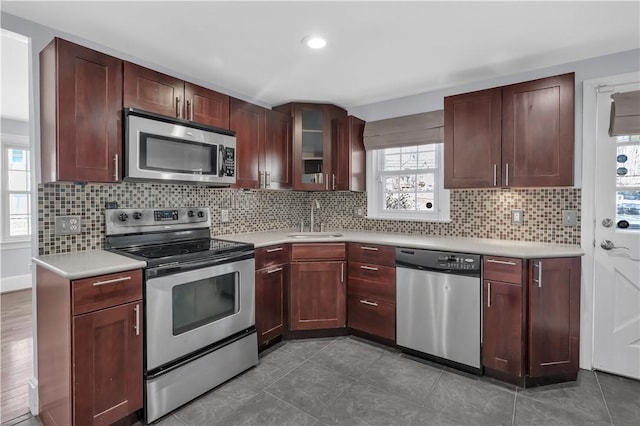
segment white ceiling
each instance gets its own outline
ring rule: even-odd
[[[211,84],[215,88],[224,88],[270,105],[293,101],[326,101],[348,108],[399,97],[632,49],[640,48],[640,1],[542,2],[432,2],[362,2],[276,2],[214,1],[182,2],[154,1],[100,2],[92,1],[68,2],[2,1],[2,11],[83,38]],[[324,50],[314,51],[302,46],[301,39],[309,34],[322,34],[329,42]]]

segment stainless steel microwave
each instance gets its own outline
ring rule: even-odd
[[[195,183],[214,186],[224,186],[236,183],[236,140],[234,132],[155,114],[131,108],[123,109],[124,125],[124,180],[178,182]]]

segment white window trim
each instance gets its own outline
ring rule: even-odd
[[[9,213],[9,207],[6,201],[6,194],[8,193],[7,182],[7,171],[4,166],[7,164],[6,153],[6,149],[11,147],[24,148],[28,149],[33,156],[28,136],[2,133],[0,135],[0,160],[2,165],[0,176],[0,198],[0,210],[3,219],[0,224],[0,238],[1,248],[5,249],[21,247],[25,243],[30,243],[33,235],[33,228],[30,235],[18,237],[9,237],[8,221]],[[33,202],[33,194],[34,188],[32,187],[30,193],[30,201]],[[33,185],[33,178],[29,181]],[[31,208],[31,214],[33,214],[33,208]],[[29,172],[33,173],[33,169]]]
[[[423,211],[409,212],[402,212],[385,210],[382,208],[383,202],[383,192],[382,183],[379,177],[378,169],[380,164],[379,156],[377,154],[378,150],[367,150],[366,155],[367,205],[367,219],[431,222],[451,222],[450,217],[450,191],[444,189],[444,174],[443,170],[444,160],[442,145],[440,143],[436,150],[439,166],[436,170],[434,181],[434,202],[436,209],[432,212]]]

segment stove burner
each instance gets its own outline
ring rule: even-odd
[[[159,248],[141,252],[140,255],[146,258],[158,258],[170,256],[175,256],[189,253],[189,250],[185,248],[180,248],[162,247]]]

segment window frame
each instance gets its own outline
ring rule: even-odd
[[[381,171],[384,157],[382,154],[384,150],[366,150],[367,205],[367,219],[431,222],[450,222],[450,192],[444,188],[444,154],[443,143],[437,143],[436,148],[436,166],[432,168],[412,170],[408,172],[393,173],[395,171]],[[405,174],[423,174],[432,172],[434,176],[434,203],[435,207],[433,211],[396,211],[384,209],[385,190],[382,177],[390,175]],[[427,144],[415,144],[407,147],[417,147]]]
[[[1,163],[0,184],[0,201],[2,217],[0,225],[0,242],[4,245],[10,243],[30,243],[33,235],[32,223],[33,207],[30,203],[33,203],[33,171],[31,167],[31,159],[28,164],[29,170],[29,181],[30,189],[27,191],[9,191],[8,186],[8,149],[15,148],[25,150],[32,156],[33,154],[28,137],[23,135],[1,133],[0,136],[0,159]],[[9,197],[10,193],[26,193],[29,201],[29,224],[30,230],[29,234],[20,236],[10,236],[10,226]]]

